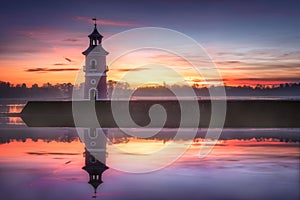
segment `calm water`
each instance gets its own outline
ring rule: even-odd
[[[75,129],[71,128],[28,128],[19,117],[13,116],[8,117],[2,113],[19,113],[25,103],[1,103],[0,108],[0,150],[1,158],[0,163],[0,189],[1,199],[91,199],[95,197],[101,199],[218,199],[299,199],[299,151],[300,129],[245,129],[225,130],[222,134],[222,140],[218,141],[210,154],[203,158],[199,158],[199,150],[205,141],[201,136],[206,130],[199,130],[198,138],[192,141],[179,140],[174,142],[171,138],[177,129],[163,129],[160,136],[147,139],[142,139],[126,136],[118,129],[105,129],[107,135],[110,140],[102,144],[100,153],[103,157],[105,162],[93,161],[83,143],[84,136],[79,137]],[[164,162],[174,155],[171,153],[146,159],[147,162],[140,164],[139,160],[147,157],[147,153],[161,149],[173,142],[173,153],[191,144],[183,156],[161,169],[146,173],[129,173],[114,168],[139,169],[137,164],[150,166]],[[100,171],[102,182],[97,188],[95,195],[93,185],[96,181],[88,183],[90,179],[88,171],[96,170]],[[115,146],[125,151],[119,152],[114,151]],[[110,168],[104,171],[104,166],[108,166]],[[146,130],[131,130],[134,132]]]

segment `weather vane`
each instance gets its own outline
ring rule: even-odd
[[[96,23],[97,19],[95,18],[92,19],[94,22],[95,27],[97,24]]]

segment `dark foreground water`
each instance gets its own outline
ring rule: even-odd
[[[299,199],[299,156],[300,150],[299,141],[300,129],[230,129],[224,130],[222,140],[217,141],[212,151],[203,158],[199,158],[199,151],[202,145],[208,143],[201,136],[193,140],[179,140],[175,142],[171,139],[176,129],[162,129],[160,136],[146,139],[141,139],[122,135],[120,129],[109,129],[105,130],[110,140],[102,146],[105,157],[105,165],[110,168],[102,172],[102,183],[98,186],[95,195],[88,172],[82,168],[94,164],[86,159],[89,155],[82,141],[82,134],[79,138],[76,130],[71,128],[27,128],[19,117],[2,117],[0,119],[0,193],[1,199],[90,199],[94,198],[103,199],[218,199],[222,200],[255,199]],[[131,173],[125,172],[136,169],[141,170],[137,165],[146,167],[165,162],[175,152],[189,146],[188,150],[177,160],[160,169],[145,173]],[[171,143],[175,144],[171,152],[146,159],[147,163],[140,163],[139,160]],[[0,111],[4,113],[19,112],[23,104],[1,104]],[[97,169],[103,167],[103,163],[93,162]],[[119,152],[114,151],[115,146],[123,150]],[[197,130],[200,134],[206,130]],[[132,129],[136,134],[137,130]]]

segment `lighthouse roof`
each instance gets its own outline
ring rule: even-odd
[[[90,42],[88,48],[84,51],[81,53],[86,56],[97,46],[100,46],[101,45],[103,36],[98,32],[97,27],[96,19],[94,18],[92,19],[96,22],[94,24],[94,28],[91,34],[88,35]]]
[[[87,36],[90,38],[93,38],[98,39],[98,38],[102,39],[104,37],[98,32],[97,28],[97,24],[93,25],[95,26],[93,32]]]
[[[103,45],[100,45],[92,47],[88,53],[89,55],[98,54],[96,55],[101,55],[105,56],[109,54],[110,53],[106,51],[102,46]],[[89,49],[88,47],[87,51]]]

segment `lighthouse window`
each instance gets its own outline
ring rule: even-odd
[[[91,139],[93,139],[97,138],[98,134],[96,129],[95,128],[91,128],[89,135],[90,140]]]
[[[91,79],[90,83],[93,85],[97,84],[96,83],[96,80],[95,79]]]
[[[96,69],[96,62],[97,61],[93,60],[91,62],[91,69]]]
[[[91,164],[92,163],[96,163],[97,160],[96,160],[94,156],[91,156],[90,159]]]

